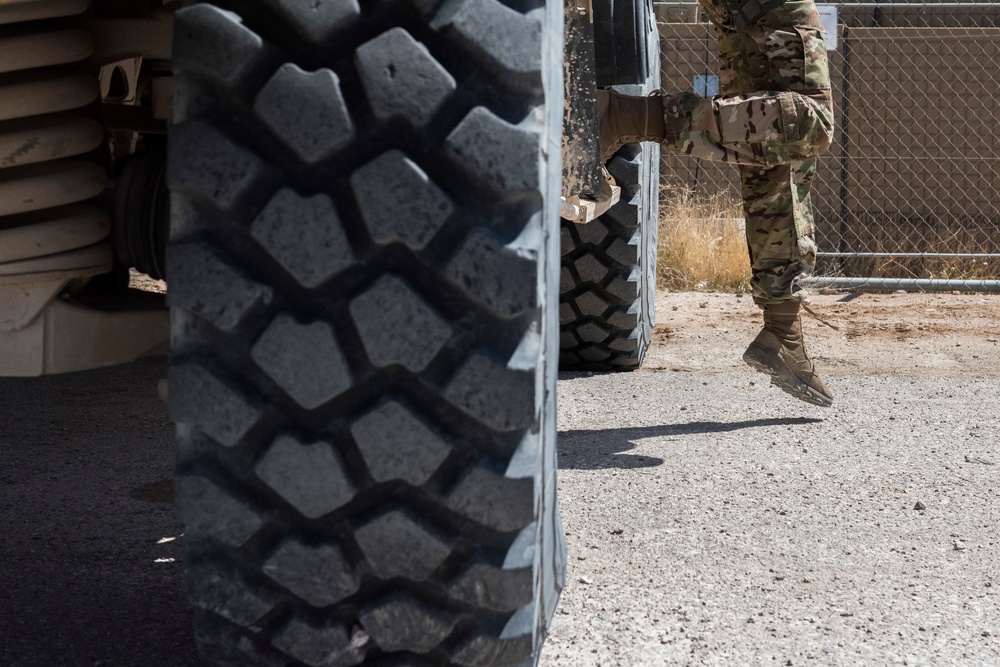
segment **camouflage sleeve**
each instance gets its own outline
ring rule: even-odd
[[[738,30],[728,4],[738,0],[701,0],[703,7],[716,25],[719,35],[721,96],[705,99],[688,92],[665,99],[665,113],[670,142],[668,149],[709,160],[763,166],[773,166],[813,158],[828,150],[833,138],[834,121],[828,62],[823,29],[813,0],[787,0],[758,17],[755,22]]]

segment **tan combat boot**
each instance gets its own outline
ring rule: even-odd
[[[660,143],[662,148],[672,153],[682,153],[687,151],[686,137],[691,136],[694,110],[711,105],[711,100],[686,92],[667,96],[661,89],[646,97],[637,97],[621,95],[611,90],[598,90],[597,97],[599,118],[601,155],[605,162],[620,148],[627,143],[648,141]],[[715,122],[714,113],[701,113],[704,119]],[[718,127],[710,135],[719,135]],[[699,128],[702,133],[713,128]]]
[[[602,160],[606,162],[619,149],[627,143],[649,141],[658,143],[663,141],[665,132],[663,98],[661,92],[655,92],[648,97],[637,97],[621,95],[612,90],[597,90],[597,101],[600,133],[600,145]]]
[[[796,398],[823,407],[832,405],[833,397],[823,384],[805,350],[799,313],[800,304],[796,299],[763,306],[764,327],[743,355],[744,361],[753,368],[771,376],[771,383]]]

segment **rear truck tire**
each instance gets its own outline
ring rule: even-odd
[[[560,334],[560,367],[564,370],[588,370],[593,371],[632,370],[640,367],[649,344],[655,319],[655,303],[660,153],[658,144],[633,142],[622,147],[605,166],[622,189],[620,202],[590,223],[582,224],[561,220]],[[659,48],[658,33],[650,14],[647,24],[647,49],[650,65],[648,79],[638,85],[613,86],[618,92],[635,95],[646,95],[660,88]]]
[[[561,123],[561,4],[549,1],[321,0],[233,0],[193,5],[177,14],[175,37],[176,108],[168,146],[172,221],[166,268],[173,317],[168,397],[178,436],[176,499],[185,530],[187,583],[201,653],[209,665],[510,667],[535,664],[564,579],[565,550],[555,494],[555,389],[557,350],[559,146]]]

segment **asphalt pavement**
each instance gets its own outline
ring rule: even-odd
[[[1000,665],[1000,467],[999,383],[993,380],[862,377],[829,378],[837,399],[830,410],[796,402],[750,373],[640,373],[563,378],[560,383],[560,497],[570,553],[568,581],[541,664],[545,667],[708,665],[984,665]]]
[[[164,357],[115,368],[36,379],[0,379],[0,548],[0,665],[7,667],[185,667],[199,664],[183,590],[181,530],[172,506],[173,430],[164,405],[157,397],[157,381],[166,375]]]
[[[829,411],[795,402],[745,370],[714,373],[663,371],[605,375],[564,375],[560,381],[560,496],[570,549],[568,583],[541,661],[542,667],[652,667],[670,665],[1000,665],[1000,447],[1000,384],[993,380],[868,376],[831,378],[837,401]],[[7,667],[194,667],[197,663],[189,612],[183,598],[182,537],[171,503],[172,429],[155,389],[166,362],[155,358],[118,368],[54,378],[0,380],[0,592],[0,665]]]

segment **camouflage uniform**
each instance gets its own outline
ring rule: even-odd
[[[662,144],[666,150],[705,159],[736,164],[740,170],[752,274],[753,299],[760,305],[796,298],[796,280],[814,270],[816,255],[812,210],[809,194],[816,167],[816,158],[831,145],[834,123],[827,54],[820,19],[813,0],[789,0],[739,30],[726,0],[700,0],[701,5],[714,24],[719,38],[720,96],[710,99],[687,92],[663,98],[667,141]]]

